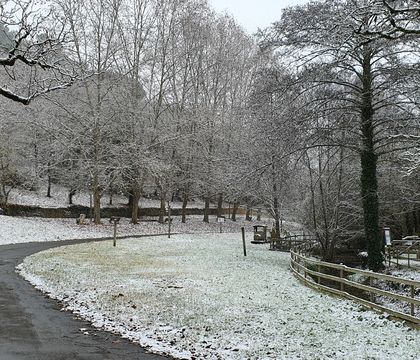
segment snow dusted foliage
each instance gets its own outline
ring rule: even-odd
[[[18,268],[23,276],[52,297],[63,301],[63,307],[91,321],[95,326],[118,333],[156,352],[184,359],[386,359],[417,359],[420,352],[420,332],[369,311],[364,311],[353,303],[316,292],[300,284],[289,272],[289,254],[268,251],[263,245],[248,245],[248,257],[242,256],[242,242],[239,234],[210,234],[206,235],[185,235],[123,240],[113,249],[111,241],[63,247],[38,253],[26,259]]]
[[[71,31],[65,15],[54,6],[54,1],[46,0],[9,0],[6,2],[2,1],[0,7],[0,65],[4,70],[0,72],[0,96],[21,104],[27,105],[36,98],[55,90],[62,90],[68,87],[75,81],[80,78],[70,53],[66,51],[73,41]]]

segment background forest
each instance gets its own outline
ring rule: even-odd
[[[0,207],[7,206],[9,192],[18,187],[37,189],[43,184],[59,184],[68,188],[69,200],[78,191],[88,191],[93,195],[94,221],[100,223],[100,200],[104,193],[125,195],[132,212],[132,222],[137,223],[139,213],[138,204],[142,195],[156,196],[163,203],[178,198],[185,208],[190,200],[199,198],[205,201],[204,221],[208,221],[210,202],[265,209],[272,217],[279,232],[281,219],[288,216],[302,223],[320,242],[324,259],[333,260],[337,246],[368,250],[370,269],[378,269],[382,261],[382,226],[390,226],[395,237],[420,233],[420,137],[419,100],[420,10],[418,1],[328,0],[285,9],[275,24],[253,36],[246,33],[229,15],[215,13],[204,0],[52,0],[46,1],[12,0],[0,6],[0,107]]]

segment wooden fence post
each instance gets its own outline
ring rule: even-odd
[[[319,274],[321,271],[321,267],[319,263],[317,266],[317,270]],[[318,284],[320,284],[321,280],[320,276],[318,274],[317,281],[318,279]]]
[[[414,303],[411,303],[411,312],[410,310],[411,316],[414,316],[415,314],[415,310],[414,310],[415,308]],[[414,289],[414,285],[411,285],[411,298],[415,299],[414,298],[415,293]]]
[[[343,277],[344,273],[343,275],[343,270],[341,267],[340,272],[340,289],[343,293],[344,289]]]
[[[370,295],[370,301],[373,302],[375,301],[374,297],[374,294],[371,290]],[[373,287],[373,279],[370,275],[369,280],[370,287]]]

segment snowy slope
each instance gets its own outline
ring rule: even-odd
[[[41,186],[39,190],[35,191],[31,191],[17,188],[12,190],[9,197],[9,203],[24,205],[34,205],[46,208],[51,208],[68,207],[68,189],[59,185],[52,185],[51,193],[51,197],[46,197],[47,190],[46,186]],[[113,205],[109,206],[109,195],[105,194],[101,199],[101,206],[112,207],[124,206],[128,200],[126,196],[116,195],[113,196]],[[90,206],[90,196],[88,192],[84,191],[78,191],[73,198],[73,203],[77,205]],[[140,207],[147,208],[160,208],[160,201],[145,198],[141,198],[139,202]],[[189,208],[204,208],[204,201],[190,201],[187,206]],[[182,203],[180,202],[171,202],[171,208],[182,208]]]
[[[76,224],[75,219],[52,219],[32,218],[0,216],[0,245],[27,242],[52,241],[80,238],[85,238],[108,237],[113,236],[113,226],[109,223],[108,219],[103,219],[103,224],[99,225],[86,225],[80,226]],[[215,216],[210,216],[210,223],[204,223],[201,216],[189,216],[186,224],[181,223],[180,217],[174,217],[171,229],[172,232],[184,233],[195,233],[220,232],[220,224],[217,223]],[[118,227],[117,235],[159,234],[168,232],[168,225],[155,222],[141,222],[136,225],[131,224],[128,219],[122,218]],[[245,227],[247,232],[253,232],[252,226],[258,222],[251,222],[241,219],[235,222],[228,220],[222,226],[223,232],[239,232],[241,227]],[[293,232],[295,224],[291,222],[290,226],[286,223],[287,228]],[[266,223],[270,226],[270,221]]]

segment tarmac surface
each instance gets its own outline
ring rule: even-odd
[[[15,272],[15,266],[22,262],[23,258],[34,253],[48,248],[77,243],[92,241],[90,240],[64,241],[7,245],[0,246],[0,360],[104,360],[108,359],[117,360],[155,360],[169,359],[166,357],[147,353],[144,349],[137,345],[110,333],[93,328],[88,322],[77,319],[70,312],[60,311],[61,307],[58,302],[49,298],[35,289],[26,281]],[[87,329],[81,332],[81,328]],[[83,333],[88,331],[89,335]]]

